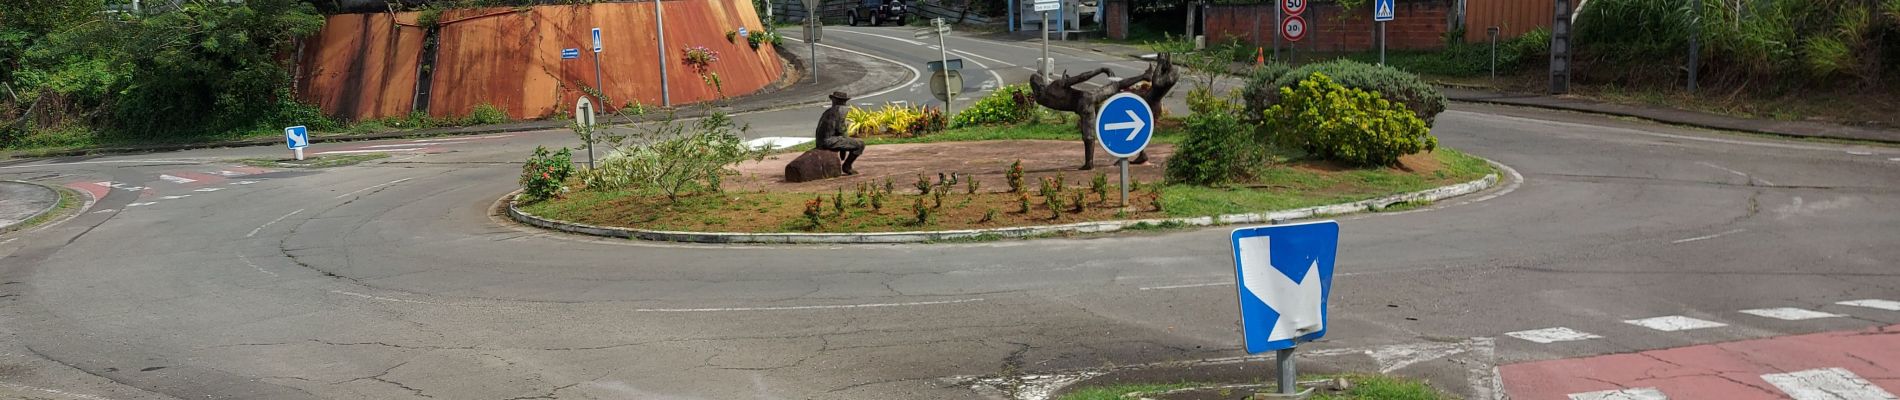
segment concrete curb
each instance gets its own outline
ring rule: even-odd
[[[838,233],[763,233],[663,231],[592,225],[547,219],[520,210],[517,205],[518,190],[502,197],[508,204],[507,213],[513,219],[524,224],[557,231],[598,236],[669,242],[724,244],[881,244],[914,243],[979,238],[1022,238],[1063,233],[1102,233],[1119,231],[1133,227],[1173,224],[1187,226],[1206,226],[1251,223],[1279,224],[1286,221],[1381,210],[1395,203],[1441,200],[1482,191],[1496,185],[1500,178],[1497,172],[1477,180],[1420,191],[1354,202],[1278,211],[1205,217],[1086,222],[1069,224],[985,229],[904,232]],[[1494,161],[1486,160],[1497,168],[1503,166]]]
[[[6,180],[1,182],[9,182],[18,183],[41,188],[52,193],[54,197],[54,201],[46,207],[14,223],[0,226],[0,233],[9,233],[14,231],[27,223],[47,215],[58,208],[62,199],[65,195],[60,189],[42,184],[32,182],[17,180]]]

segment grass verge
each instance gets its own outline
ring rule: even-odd
[[[79,199],[79,195],[71,189],[54,186],[47,186],[55,191],[58,196],[55,206],[50,211],[28,219],[10,228],[0,231],[1,234],[29,229],[61,217],[72,214],[83,203]]]
[[[385,153],[363,153],[361,154],[350,154],[308,157],[304,160],[252,158],[233,160],[238,163],[251,166],[271,168],[326,168],[353,165],[367,161],[390,157]]]
[[[1326,388],[1317,389],[1309,399],[1316,400],[1451,400],[1455,397],[1432,388],[1423,381],[1389,376],[1362,374],[1307,377],[1305,379],[1323,379],[1344,378],[1352,384],[1345,390]],[[1126,395],[1133,393],[1153,393],[1174,390],[1184,390],[1199,387],[1221,386],[1216,384],[1176,383],[1172,384],[1129,384],[1079,388],[1060,397],[1056,400],[1124,400]],[[1259,389],[1206,389],[1206,394],[1220,398],[1232,398],[1259,391],[1271,390],[1271,388]]]

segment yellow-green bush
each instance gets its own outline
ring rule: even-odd
[[[1033,95],[1026,84],[1019,84],[1001,87],[954,116],[950,126],[957,127],[1002,124],[1013,124],[1025,122],[1036,116],[1035,112],[1037,108]]]
[[[878,109],[862,109],[853,107],[846,113],[847,131],[854,137],[864,138],[875,137],[915,137],[939,131],[944,128],[945,122],[941,112],[935,109],[921,106],[903,106],[887,105]]]
[[[1293,87],[1280,89],[1280,102],[1264,111],[1264,131],[1282,146],[1305,150],[1309,155],[1365,166],[1396,166],[1399,156],[1436,149],[1437,139],[1430,135],[1427,125],[1402,103],[1389,101],[1377,93],[1342,86],[1324,74],[1315,72]]]

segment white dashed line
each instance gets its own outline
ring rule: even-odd
[[[1770,318],[1793,321],[1824,318],[1841,317],[1841,315],[1829,313],[1789,307],[1761,309],[1740,310],[1739,312],[1747,314]]]
[[[334,197],[335,199],[339,199],[358,193],[380,187],[391,185],[409,180],[414,178],[404,178],[364,188]]]
[[[1668,400],[1668,397],[1657,389],[1653,388],[1630,388],[1626,389],[1611,390],[1581,393],[1577,393],[1568,395],[1569,399],[1574,400]]]
[[[1673,244],[1678,244],[1710,239],[1711,239],[1723,236],[1746,231],[1746,229],[1735,229],[1727,231],[1721,232],[1709,235],[1695,237],[1677,240],[1670,242]]]
[[[374,149],[372,150],[346,150],[319,152],[314,154],[349,154],[368,153],[391,152],[398,152],[419,151],[424,149],[417,147],[413,147],[411,148]]]
[[[229,177],[247,175],[245,174],[227,170],[221,170],[214,173],[221,176]]]
[[[145,187],[137,186],[129,186],[116,182],[95,182],[94,184],[99,186],[130,191],[141,191],[145,189]]]
[[[1726,324],[1682,316],[1664,316],[1649,318],[1623,321],[1623,322],[1656,330],[1668,332],[1719,327],[1727,326]]]
[[[258,183],[258,181],[250,180],[243,180],[239,181],[235,181],[228,184],[235,185],[248,185]]]
[[[869,308],[952,304],[985,301],[982,298],[923,302],[860,304],[807,306],[763,307],[717,308],[650,309],[636,309],[635,312],[719,312],[742,311],[778,311]]]
[[[1564,327],[1554,327],[1534,330],[1511,332],[1504,334],[1506,335],[1533,342],[1544,344],[1559,342],[1585,340],[1602,338],[1601,336]]]
[[[1835,304],[1879,309],[1891,311],[1900,311],[1900,302],[1887,300],[1871,299],[1843,301]]]
[[[1852,155],[1861,156],[1865,156],[1874,154],[1873,152],[1861,150],[1847,150],[1846,153]]]
[[[1138,289],[1142,291],[1153,290],[1160,290],[1186,288],[1190,288],[1216,286],[1231,286],[1232,282],[1217,282],[1215,283],[1187,284],[1179,285],[1160,286],[1148,287],[1142,287]]]
[[[1895,396],[1876,385],[1846,369],[1840,368],[1826,368],[1785,373],[1760,375],[1762,379],[1780,389],[1795,400],[1894,400]]]
[[[1732,174],[1737,175],[1749,180],[1751,183],[1755,182],[1759,182],[1764,185],[1769,186],[1775,186],[1772,182],[1767,180],[1758,178],[1743,172],[1727,168],[1708,162],[1698,162],[1698,164],[1728,172]]]
[[[241,261],[252,268],[261,273],[267,274],[274,277],[279,276],[277,273],[266,270],[262,268],[240,253],[237,254],[237,256]]]
[[[161,200],[170,200],[186,198],[192,196],[188,194],[186,195],[174,195],[164,196],[159,199]]]
[[[283,220],[291,216],[305,211],[305,209],[299,209],[297,210],[286,214],[255,228],[246,235],[247,238],[253,237],[264,228]]]
[[[117,210],[111,209],[102,209],[97,211],[91,212],[94,214],[99,214],[115,212]]]
[[[157,202],[136,202],[134,203],[128,203],[125,207],[129,208],[134,207],[138,207],[150,205],[157,204]]]
[[[341,294],[351,296],[374,300],[394,302],[412,303],[416,304],[435,305],[441,305],[437,303],[391,298],[352,292],[339,290],[332,290],[331,293]]]
[[[162,180],[178,184],[186,184],[198,181],[197,180],[188,178],[180,177],[166,174],[162,174],[158,177]]]
[[[200,188],[193,191],[200,192],[213,192],[221,190],[223,190],[223,188]]]

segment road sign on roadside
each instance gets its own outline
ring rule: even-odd
[[[749,32],[746,27],[740,26],[742,27],[737,28],[736,35],[742,38],[749,38]]]
[[[963,69],[963,64],[962,59],[951,59],[943,61],[931,61],[927,62],[927,69],[932,72],[941,71],[947,69],[943,66],[948,65],[947,70],[956,71]]]
[[[1374,0],[1373,17],[1374,21],[1390,21],[1395,19],[1395,0]]]
[[[307,130],[306,126],[293,126],[285,128],[287,148],[293,150],[296,160],[304,160],[304,153],[303,149],[309,145]]]
[[[1061,5],[1060,1],[1054,0],[1037,0],[1034,4],[1034,11],[1051,11],[1058,10]]]
[[[1297,42],[1303,39],[1306,34],[1306,22],[1302,16],[1296,15],[1285,17],[1281,27],[1283,37],[1288,41]]]
[[[588,165],[590,169],[595,167],[594,159],[593,144],[595,140],[594,130],[596,123],[596,114],[598,110],[593,103],[586,95],[582,95],[577,100],[574,111],[573,118],[584,138],[588,156]]]
[[[1231,233],[1245,351],[1251,354],[1293,348],[1300,343],[1322,338],[1326,332],[1327,303],[1334,274],[1340,227],[1334,220],[1308,223],[1236,229]]]
[[[594,53],[601,53],[603,49],[601,28],[594,27],[591,32],[593,46],[592,49]]]
[[[580,52],[578,48],[570,48],[566,49],[563,49],[561,53],[561,59],[578,59]]]
[[[934,70],[936,72],[931,76],[930,88],[934,97],[941,101],[948,103],[957,96],[961,94],[961,87],[963,83],[960,75],[960,71],[953,69],[948,71]]]
[[[1299,15],[1307,8],[1307,0],[1281,0],[1281,7],[1283,12],[1287,15]]]
[[[1144,99],[1138,95],[1124,92],[1113,96],[1102,104],[1093,121],[1100,144],[1108,153],[1116,157],[1131,157],[1141,152],[1146,146],[1152,136],[1153,126],[1153,113]]]

